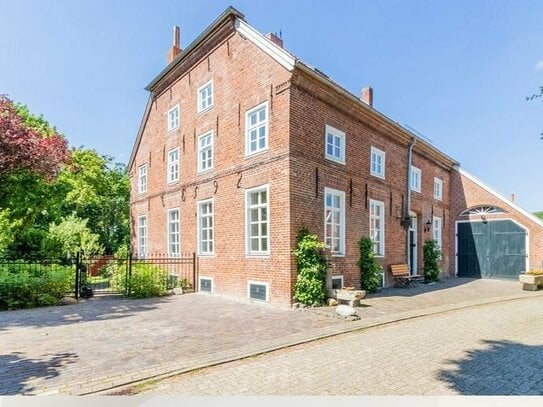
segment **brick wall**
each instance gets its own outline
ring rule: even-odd
[[[519,211],[506,199],[500,199],[497,195],[490,192],[479,184],[458,171],[451,172],[451,209],[452,217],[450,217],[449,234],[450,251],[452,259],[450,266],[450,272],[453,276],[455,272],[455,222],[460,219],[465,220],[471,219],[476,220],[480,220],[481,216],[458,216],[466,209],[478,206],[494,206],[502,209],[506,212],[502,214],[486,215],[489,220],[496,219],[512,219],[528,229],[529,237],[529,264],[533,267],[541,268],[543,263],[543,227]]]
[[[300,75],[294,77],[291,89],[291,137],[290,141],[291,211],[291,241],[302,224],[324,239],[324,188],[328,187],[345,192],[346,200],[346,239],[345,256],[333,257],[334,273],[344,275],[345,285],[360,287],[360,274],[357,264],[359,257],[358,241],[361,237],[369,235],[369,210],[366,198],[376,200],[383,202],[385,209],[385,256],[379,259],[386,271],[386,285],[392,283],[388,265],[406,262],[406,230],[400,223],[402,215],[402,205],[406,205],[408,141],[401,141],[391,135],[373,128],[362,119],[358,107],[339,95],[331,94],[327,88],[311,78]],[[422,222],[431,217],[433,205],[434,216],[449,216],[448,201],[449,171],[438,165],[415,147],[413,163],[422,170],[422,193],[413,193],[412,210],[419,216],[418,231],[418,268],[422,269],[422,241],[432,238],[431,231],[423,232]],[[325,126],[328,124],[346,133],[346,161],[344,165],[325,159]],[[370,175],[370,151],[372,146],[386,152],[385,180]],[[434,175],[443,179],[443,201],[436,201],[433,196]],[[448,245],[448,230],[444,223],[443,243]],[[443,263],[448,269],[449,255],[443,257]],[[316,179],[318,169],[318,186]]]
[[[289,72],[273,61],[250,42],[234,32],[224,42],[208,48],[213,50],[194,65],[169,88],[155,97],[131,171],[132,187],[132,248],[137,249],[137,216],[148,215],[149,252],[167,253],[167,209],[179,207],[181,252],[197,251],[197,209],[198,201],[213,197],[215,256],[199,256],[200,275],[214,278],[214,293],[247,298],[247,280],[270,282],[270,302],[290,303],[290,251],[291,243],[288,239],[290,205],[288,192],[289,170],[287,154],[289,97],[287,93],[276,93],[275,87],[289,79]],[[268,183],[270,192],[271,233],[270,240],[271,252],[269,256],[251,257],[245,255],[245,190]],[[269,102],[269,133],[268,150],[253,157],[245,158],[245,112],[264,101]],[[214,131],[213,171],[197,174],[197,137],[210,130]],[[214,87],[214,106],[208,112],[197,114],[197,89],[211,79]],[[166,182],[167,152],[177,146],[180,150],[180,181],[169,186]],[[137,192],[137,168],[144,163],[148,164],[148,190],[144,195]],[[167,131],[167,111],[178,103],[180,107],[180,127],[172,132]]]

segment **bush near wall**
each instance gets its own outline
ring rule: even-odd
[[[131,273],[127,277],[125,266],[121,265],[118,269],[114,271],[112,284],[114,288],[132,298],[145,298],[165,295],[169,289],[173,288],[179,283],[173,283],[167,271],[160,267],[150,264],[133,264]]]
[[[374,293],[382,286],[383,272],[382,266],[377,261],[375,258],[373,241],[368,237],[364,237],[359,240],[360,257],[358,263],[361,274],[361,288],[370,293]]]
[[[323,242],[318,241],[317,235],[311,234],[303,227],[299,232],[297,246],[293,253],[296,256],[297,262],[298,275],[294,290],[294,299],[305,305],[322,305],[326,299],[326,277],[327,263],[323,253],[325,246]]]
[[[51,265],[45,266],[41,265],[18,263],[14,263],[9,265],[0,265],[0,310],[8,310],[37,307],[55,305],[60,305],[60,299],[73,290],[74,282],[74,268],[69,266],[55,265]]]
[[[439,280],[439,275],[441,271],[438,263],[441,256],[441,252],[439,248],[436,240],[428,240],[424,242],[423,249],[423,256],[424,278],[425,282],[434,282]]]

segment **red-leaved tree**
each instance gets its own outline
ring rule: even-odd
[[[45,135],[25,124],[24,119],[18,112],[14,103],[7,96],[0,95],[0,177],[6,176],[19,171],[28,171],[52,180],[58,173],[62,165],[68,162],[70,155],[67,142],[62,136],[57,133]]]

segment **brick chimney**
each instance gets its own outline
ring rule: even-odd
[[[283,39],[278,36],[277,34],[273,33],[269,32],[271,33],[266,34],[266,38],[267,38],[275,44],[281,48],[283,48]]]
[[[370,86],[363,88],[361,94],[361,100],[365,103],[371,107],[373,107],[373,90]]]
[[[181,53],[180,42],[180,29],[178,26],[174,26],[173,29],[173,41],[171,49],[168,51],[167,58],[167,63],[170,64],[176,57],[178,55]]]

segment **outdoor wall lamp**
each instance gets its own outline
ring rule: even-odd
[[[424,231],[426,232],[430,231],[432,225],[432,221],[430,220],[428,220],[424,225]]]

